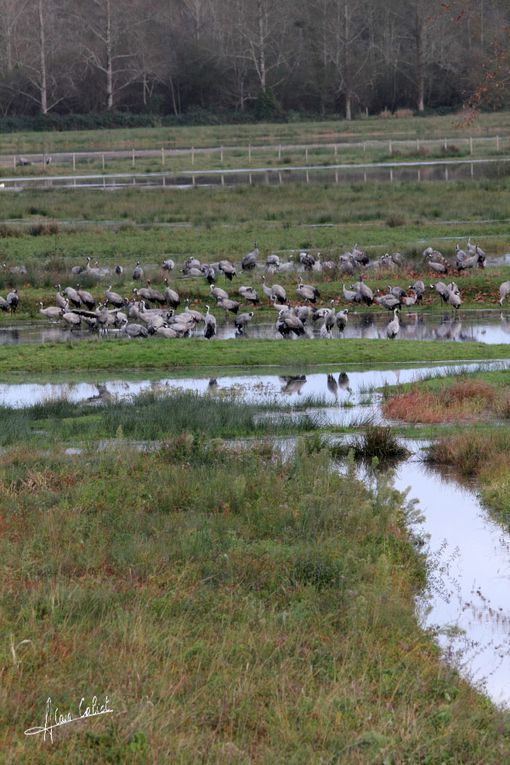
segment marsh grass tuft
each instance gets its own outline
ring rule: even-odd
[[[30,440],[42,442],[57,438],[67,442],[74,439],[79,442],[108,438],[118,438],[153,441],[184,434],[191,434],[222,438],[251,435],[279,434],[296,434],[315,430],[321,426],[320,417],[309,415],[303,411],[293,412],[291,407],[283,405],[276,411],[271,405],[249,404],[233,399],[204,396],[197,393],[176,391],[165,393],[144,393],[131,401],[74,403],[64,398],[27,407],[18,408],[0,407],[2,426],[0,433],[0,445],[5,446]]]
[[[348,442],[333,445],[330,450],[335,458],[342,458],[352,451],[355,459],[362,461],[369,462],[376,458],[382,463],[402,460],[409,456],[408,449],[402,446],[390,427],[372,424],[367,426],[364,432]]]
[[[452,468],[461,480],[476,481],[479,486],[482,499],[485,504],[508,529],[510,525],[510,436],[507,429],[490,427],[484,431],[476,432],[472,430],[436,440],[427,450],[424,458],[426,462],[440,469],[445,467]]]

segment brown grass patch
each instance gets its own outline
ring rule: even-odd
[[[495,431],[480,433],[466,432],[438,440],[431,445],[428,451],[427,461],[436,464],[453,466],[461,476],[471,477],[476,476],[482,484],[504,480],[508,478],[510,466],[510,435],[506,429],[499,429]]]
[[[448,400],[462,402],[466,400],[482,399],[489,403],[493,403],[497,395],[497,389],[492,385],[480,380],[465,380],[453,384],[444,392]],[[441,392],[441,397],[444,395]]]
[[[485,413],[495,414],[500,412],[498,390],[493,386],[482,381],[473,380],[457,382],[439,392],[430,392],[416,388],[388,399],[383,405],[383,414],[390,419],[396,419],[412,423],[425,423],[429,424],[462,420],[470,421],[478,419]],[[505,411],[510,409],[510,404],[505,394]]]

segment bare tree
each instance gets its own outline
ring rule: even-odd
[[[16,12],[10,14],[7,24],[7,51],[6,55],[7,71],[16,72],[17,76],[13,86],[19,95],[36,104],[42,114],[46,114],[63,100],[69,93],[72,87],[68,71],[61,71],[61,61],[68,51],[66,45],[61,39],[61,33],[66,21],[65,0],[29,0],[16,6]]]
[[[135,59],[135,50],[136,30],[143,22],[143,7],[132,0],[93,0],[87,5],[83,5],[78,1],[75,17],[84,27],[80,45],[83,57],[87,66],[103,75],[104,102],[107,110],[112,110],[120,93],[137,79],[139,72]]]
[[[280,83],[281,70],[285,60],[285,51],[283,43],[286,31],[287,22],[284,5],[272,2],[272,0],[239,0],[239,11],[237,15],[238,33],[242,42],[238,55],[250,62],[254,73],[259,91],[265,94],[270,86],[274,86]]]
[[[343,98],[345,116],[348,121],[352,119],[354,101],[358,101],[360,89],[365,86],[364,79],[368,72],[369,48],[364,42],[364,38],[368,36],[368,12],[366,4],[360,0],[316,0],[313,7],[313,12],[318,12],[319,24],[319,34],[322,64],[325,72],[328,66],[333,74],[335,93]]]

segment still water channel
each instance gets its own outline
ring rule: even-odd
[[[450,310],[439,314],[427,314],[410,311],[401,313],[400,320],[401,328],[397,339],[430,340],[438,340],[464,342],[475,341],[491,344],[510,343],[510,314],[496,310],[467,310],[454,317]],[[95,338],[102,340],[97,335],[86,330],[71,331],[59,325],[41,321],[31,323],[19,323],[0,326],[0,344],[41,343]],[[350,313],[348,323],[343,333],[333,329],[333,338],[382,339],[386,338],[386,326],[393,315],[385,311],[366,313]],[[266,321],[250,323],[245,336],[254,339],[276,339],[280,337],[275,328],[275,321]],[[222,339],[236,339],[236,330],[232,319],[224,320],[220,312],[216,311],[218,323],[217,338]],[[306,327],[308,338],[319,337],[321,321]],[[121,332],[114,330],[109,333],[109,339],[123,336]],[[200,338],[204,333],[200,328],[195,335]],[[242,342],[242,337],[238,337],[238,341]]]

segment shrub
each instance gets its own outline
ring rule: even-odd
[[[54,235],[60,233],[60,228],[59,224],[55,222],[49,223],[40,223],[31,225],[28,229],[28,233],[32,236],[49,235]]]
[[[455,145],[447,145],[445,148],[444,144],[441,149],[442,153],[446,155],[450,155],[452,154],[457,155],[461,153],[461,151],[459,147]]]
[[[396,214],[392,214],[388,216],[385,222],[386,225],[391,228],[398,227],[405,225],[406,221],[404,217],[400,215]]]
[[[398,108],[394,113],[395,118],[399,119],[410,118],[414,116],[414,112],[412,109],[406,108]]]

